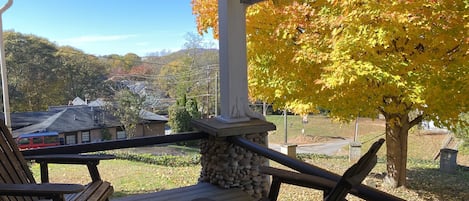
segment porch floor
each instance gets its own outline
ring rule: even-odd
[[[133,195],[119,198],[111,199],[111,201],[175,201],[252,201],[256,200],[240,189],[236,188],[230,189],[224,189],[208,183],[200,183],[195,185],[185,187],[162,191],[146,194]]]

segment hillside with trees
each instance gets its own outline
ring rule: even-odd
[[[117,101],[121,96],[123,90],[128,90],[142,98],[142,108],[162,114],[167,114],[168,107],[176,102],[180,95],[187,93],[188,98],[195,98],[200,105],[208,113],[208,103],[213,114],[217,82],[218,62],[218,49],[205,49],[200,37],[195,34],[188,34],[186,48],[177,52],[171,53],[166,51],[161,53],[150,54],[146,57],[141,57],[135,54],[94,56],[73,47],[57,45],[44,38],[30,34],[24,34],[8,30],[5,34],[5,47],[11,107],[11,112],[38,111],[47,110],[48,106],[59,105],[65,105],[76,97],[91,100],[99,98]]]
[[[109,91],[104,86],[107,76],[105,68],[106,64],[101,61],[98,57],[86,54],[79,50],[72,47],[60,47],[44,38],[28,34],[24,34],[15,32],[5,32],[5,56],[8,73],[9,87],[11,107],[11,111],[15,112],[26,111],[39,111],[44,110],[51,105],[64,105],[77,96],[91,99],[109,95]]]

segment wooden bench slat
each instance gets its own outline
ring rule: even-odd
[[[109,182],[102,182],[96,190],[95,188],[95,190],[92,197],[88,197],[88,198],[84,200],[95,201],[101,201],[108,200],[108,197],[110,197],[114,191],[113,188]],[[96,196],[99,195],[101,196]]]
[[[29,168],[21,164],[22,161],[20,161],[22,158],[16,154],[14,149],[16,146],[16,144],[10,144],[8,137],[9,133],[5,133],[0,140],[0,147],[2,151],[0,155],[0,159],[2,164],[2,181],[5,183],[28,183],[35,182],[32,173],[28,175]]]
[[[80,194],[79,193],[75,193],[73,194],[67,194],[63,196],[65,196],[65,200],[70,201],[75,200],[77,196],[78,197]]]
[[[93,189],[97,187],[98,184],[99,186],[99,182],[94,182],[85,186],[85,190],[81,192],[75,194],[74,198],[67,201],[85,201],[84,197],[85,198],[91,195],[91,194],[94,190]]]
[[[111,196],[114,191],[113,188],[109,182],[101,181],[97,181],[89,184],[90,185],[86,185],[84,190],[78,193],[72,194],[67,194],[65,197],[67,201],[102,201],[106,200]]]
[[[195,185],[179,188],[168,190],[161,191],[153,193],[127,196],[120,198],[116,198],[111,201],[149,201],[147,200],[156,201],[191,201],[195,199],[199,199],[206,198],[216,201],[254,201],[255,199],[250,196],[245,192],[240,189],[235,188],[229,189],[224,189],[211,184],[202,182]]]
[[[26,192],[30,193],[30,195],[45,196],[53,194],[62,193],[64,194],[69,193],[74,193],[82,191],[85,188],[81,185],[75,184],[0,184],[0,193],[7,193],[11,195],[23,195],[25,191]]]
[[[113,189],[110,184],[109,182],[102,182],[100,186],[95,190],[94,195],[102,195],[100,196],[94,196],[90,198],[89,198],[86,200],[93,201],[101,201],[105,200],[113,193]]]
[[[98,181],[91,183],[85,187],[85,190],[79,193],[79,196],[74,200],[77,201],[86,201],[92,198],[93,197],[91,197],[103,182],[101,181]]]

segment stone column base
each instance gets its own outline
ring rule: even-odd
[[[193,122],[195,127],[210,134],[208,138],[201,141],[200,152],[201,150],[201,161],[202,169],[199,181],[206,182],[217,185],[223,188],[239,188],[246,192],[256,199],[267,197],[269,185],[269,177],[259,173],[259,167],[268,165],[268,159],[245,149],[228,142],[225,137],[232,136],[241,136],[251,141],[259,144],[263,146],[267,146],[267,131],[275,129],[274,124],[260,120],[252,120],[248,122],[244,122],[232,124],[223,123],[212,119],[200,120]]]

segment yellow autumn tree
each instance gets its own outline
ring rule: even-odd
[[[468,111],[469,89],[469,0],[409,0],[387,1],[357,0],[291,0],[275,4],[269,1],[263,2],[249,7],[247,13],[247,27],[250,95],[282,106],[287,105],[292,109],[301,112],[312,111],[317,105],[331,110],[331,116],[346,121],[359,116],[377,117],[380,113],[386,118],[387,170],[387,180],[390,185],[396,187],[405,185],[406,171],[408,130],[423,120],[433,120],[439,125],[451,127],[459,122],[460,114]],[[201,33],[211,28],[217,33],[216,0],[193,0],[193,8]]]
[[[299,99],[296,97],[305,97],[297,94],[304,94],[304,88],[312,91],[318,91],[321,87],[313,82],[301,82],[305,79],[296,79],[300,76],[305,77],[310,80],[314,80],[319,79],[319,73],[320,69],[308,64],[306,66],[302,61],[292,62],[299,47],[294,45],[294,41],[284,40],[277,26],[288,17],[280,7],[275,6],[270,2],[265,2],[250,7],[247,12],[248,67],[249,87],[250,98],[254,101],[259,100],[271,103],[277,108],[282,108],[286,107],[299,114],[306,114],[316,109],[316,105],[313,96],[308,99],[303,98]],[[216,39],[218,36],[218,12],[216,0],[192,0],[193,13],[196,17],[199,33],[204,34],[211,30]],[[274,78],[278,77],[283,79],[266,79],[267,77]],[[303,88],[296,88],[301,84]],[[271,18],[276,15],[279,18]]]

